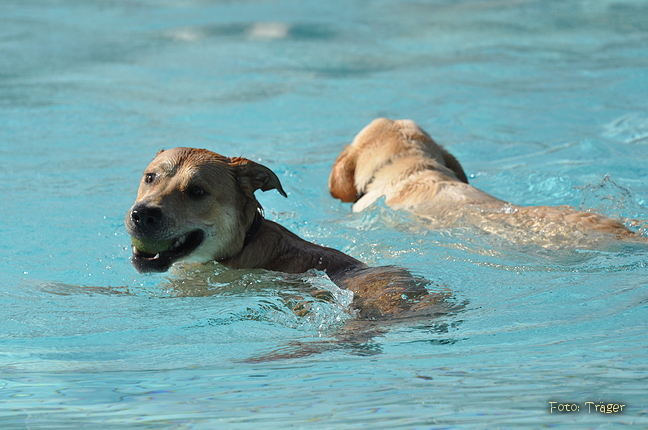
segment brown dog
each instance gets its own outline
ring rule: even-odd
[[[467,178],[459,162],[414,122],[410,120],[392,120],[380,118],[373,121],[360,132],[338,157],[332,169],[329,181],[329,188],[332,196],[346,202],[353,202],[353,212],[360,212],[384,195],[386,204],[394,209],[407,210],[422,218],[433,228],[472,226],[489,233],[495,233],[516,243],[533,243],[550,248],[561,247],[587,246],[609,238],[640,239],[619,221],[593,213],[580,211],[567,206],[554,207],[544,206],[525,207],[511,204],[496,198],[468,184]]]
[[[146,169],[140,185],[136,202],[125,218],[126,227],[133,240],[132,263],[139,272],[166,271],[175,262],[203,262],[214,261],[234,269],[257,268],[290,273],[301,273],[313,269],[324,271],[335,284],[354,293],[354,305],[359,311],[359,318],[377,319],[406,313],[410,315],[429,314],[440,311],[443,296],[429,294],[423,282],[411,276],[406,270],[392,267],[369,268],[363,263],[339,251],[305,241],[278,224],[263,218],[261,207],[254,194],[257,189],[264,191],[275,189],[286,196],[277,176],[268,168],[244,158],[229,158],[203,149],[175,148],[167,151],[160,151]]]

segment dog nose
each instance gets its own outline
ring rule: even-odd
[[[153,229],[157,227],[160,223],[162,216],[162,211],[158,208],[154,207],[142,206],[137,206],[131,210],[131,220],[138,226],[143,229]]]

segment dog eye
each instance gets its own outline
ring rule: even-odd
[[[194,197],[198,197],[202,196],[206,193],[204,189],[198,186],[191,186],[187,191],[190,196]]]
[[[148,184],[149,184],[155,181],[156,175],[155,173],[146,173],[144,178],[144,182]]]

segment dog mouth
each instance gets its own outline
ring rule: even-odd
[[[170,240],[154,240],[143,238],[132,237],[132,262],[134,266],[140,273],[153,272],[165,272],[175,262],[191,253],[202,244],[205,235],[202,230],[195,230],[188,233]]]

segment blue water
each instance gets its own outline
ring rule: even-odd
[[[645,235],[648,193],[648,3],[640,0],[406,1],[389,0],[163,1],[4,0],[0,5],[0,423],[2,429],[215,429],[301,428],[316,429],[646,428],[648,424],[647,246],[618,244],[603,249],[555,251],[519,246],[468,231],[425,231],[407,215],[378,204],[360,215],[328,195],[327,178],[335,157],[360,129],[377,116],[414,119],[460,160],[475,186],[517,204],[568,204],[638,221],[634,229]],[[176,146],[204,147],[226,155],[247,157],[274,169],[290,197],[258,192],[267,216],[315,243],[337,248],[372,265],[400,265],[431,281],[430,288],[451,289],[453,302],[466,305],[462,311],[436,320],[399,322],[361,343],[335,343],[336,333],[352,322],[348,296],[320,273],[289,276],[257,270],[229,271],[213,264],[142,276],[131,267],[129,241],[122,220],[134,198],[141,173],[158,149]],[[626,405],[621,413],[600,414],[591,407],[602,402]],[[565,413],[550,410],[550,401],[579,405],[581,411]],[[297,353],[303,345],[329,345],[317,354],[301,357]],[[310,294],[313,288],[329,291],[328,301]]]

